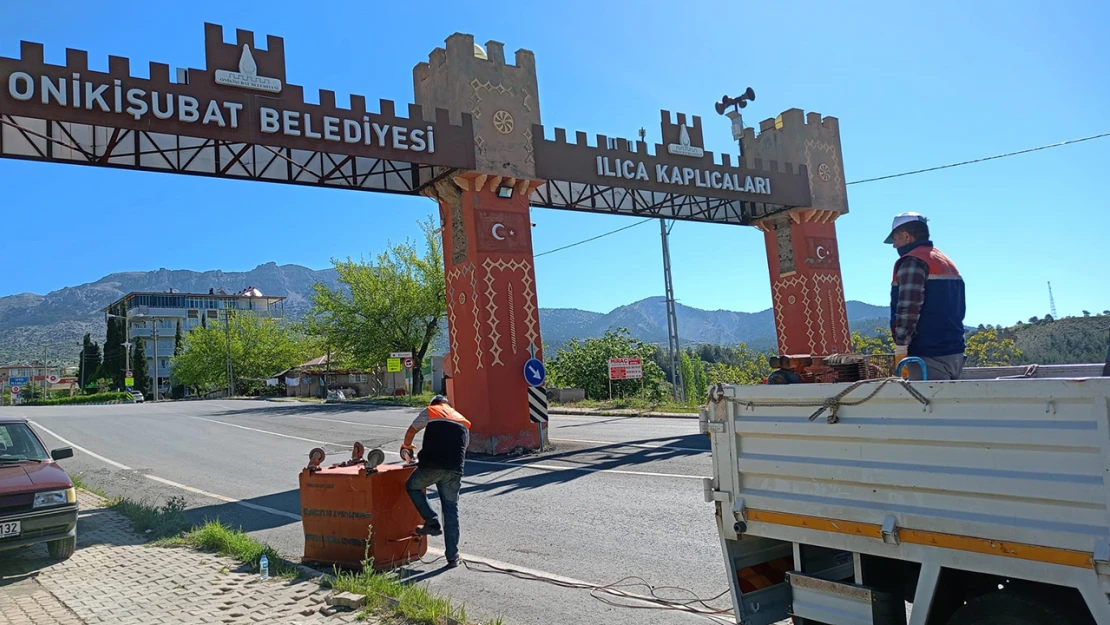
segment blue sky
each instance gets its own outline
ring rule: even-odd
[[[320,88],[390,100],[412,102],[412,67],[456,30],[505,43],[507,56],[522,46],[536,52],[543,124],[631,138],[641,125],[657,134],[659,108],[703,116],[708,150],[736,153],[727,120],[715,114],[712,103],[752,85],[758,99],[744,111],[748,126],[793,107],[839,117],[848,181],[985,156],[1110,131],[1105,113],[1110,97],[1110,41],[1105,36],[1110,4],[1078,0],[1066,10],[1051,2],[753,2],[565,1],[554,3],[423,2],[418,4],[332,1],[310,9],[310,3],[195,1],[184,3],[115,2],[102,4],[37,0],[0,6],[0,55],[17,56],[20,38],[45,43],[47,61],[62,62],[66,46],[89,50],[92,67],[106,68],[108,53],[129,57],[142,70],[149,59],[182,67],[203,67],[203,21],[221,23],[229,40],[236,27],[285,37],[289,80],[311,93]],[[0,295],[51,290],[92,281],[112,272],[161,268],[247,270],[269,261],[325,268],[333,257],[372,255],[389,242],[417,235],[416,221],[434,211],[427,199],[0,160],[5,215],[16,216],[1,244],[7,264]],[[1046,282],[1051,280],[1060,315],[1110,309],[1110,275],[1105,271],[1110,214],[1105,185],[1110,138],[975,165],[849,187],[850,213],[837,221],[847,297],[880,304],[887,300],[894,252],[882,243],[894,213],[911,210],[930,216],[935,242],[957,262],[968,284],[968,323],[1008,323],[1049,312]],[[652,222],[536,261],[540,306],[605,310],[663,292],[658,226]],[[764,246],[757,230],[733,226],[677,223],[671,240],[676,298],[699,308],[756,311],[771,305]],[[635,219],[534,209],[534,246],[537,253],[630,224]]]

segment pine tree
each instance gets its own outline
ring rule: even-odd
[[[113,388],[120,390],[124,389],[126,362],[126,348],[123,344],[126,338],[125,320],[117,317],[109,317],[108,322],[106,340],[104,345],[103,376],[111,379]]]
[[[82,392],[85,392],[85,388],[90,384],[95,382],[102,369],[102,358],[100,346],[91,339],[91,334],[87,333],[83,339],[83,345],[79,361],[79,381],[82,386]]]
[[[134,345],[135,349],[132,358],[132,370],[134,374],[135,389],[146,394],[149,392],[151,382],[145,352],[144,342],[142,337],[136,337]]]
[[[178,320],[176,327],[174,351],[175,361],[177,356],[180,356],[183,351],[182,329],[180,320]],[[174,399],[182,399],[185,394],[185,385],[176,382],[171,388],[171,397]]]

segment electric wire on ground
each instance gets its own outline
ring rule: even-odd
[[[595,584],[576,582],[476,561],[461,560],[461,564],[471,571],[482,573],[504,574],[518,579],[541,582],[564,588],[589,590],[592,597],[610,606],[633,609],[663,609],[680,611],[706,617],[719,623],[731,623],[735,621],[725,619],[732,616],[731,608],[713,607],[712,603],[729,594],[727,589],[713,597],[705,599],[698,597],[694,591],[682,587],[670,586],[655,587],[639,576],[629,576],[610,584]],[[684,600],[661,597],[658,593],[669,590],[690,594],[692,598]],[[623,589],[645,587],[648,594],[631,593]],[[440,556],[431,560],[419,559],[421,564],[433,564],[445,558]],[[624,598],[627,602],[616,601]]]

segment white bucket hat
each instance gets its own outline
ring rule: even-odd
[[[893,242],[894,231],[905,224],[913,222],[918,222],[927,223],[928,219],[924,216],[913,212],[906,212],[897,215],[894,217],[890,233],[884,242],[886,244],[892,244]]]

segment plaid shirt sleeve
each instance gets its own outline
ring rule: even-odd
[[[925,289],[928,276],[928,266],[924,261],[911,257],[902,259],[898,266],[895,279],[898,287],[898,298],[896,306],[894,323],[892,331],[895,344],[899,346],[908,346],[912,340],[915,333],[920,314],[925,298]]]

